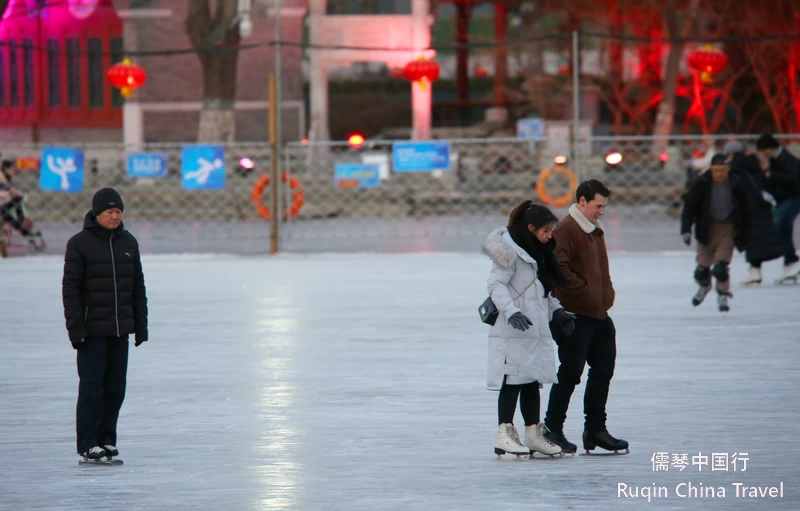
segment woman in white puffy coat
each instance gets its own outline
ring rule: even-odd
[[[532,454],[538,452],[549,455],[561,454],[561,448],[544,438],[545,426],[539,422],[540,410],[539,385],[557,382],[556,347],[549,326],[551,320],[569,336],[574,328],[574,315],[565,311],[551,293],[554,283],[562,278],[553,253],[554,245],[551,234],[558,220],[549,209],[528,200],[519,205],[510,215],[508,227],[491,231],[483,246],[483,251],[493,262],[487,284],[489,294],[498,311],[498,316],[489,333],[487,388],[499,392],[498,405],[498,431],[495,449],[496,454]],[[518,398],[525,423],[525,441],[521,441],[513,422]]]

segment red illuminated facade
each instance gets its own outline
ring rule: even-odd
[[[0,46],[0,121],[5,126],[117,128],[122,126],[122,99],[119,91],[108,82],[107,74],[112,65],[123,59],[122,22],[115,12],[111,0],[66,0],[62,2],[43,0],[11,0],[0,22],[0,38],[5,44]]]

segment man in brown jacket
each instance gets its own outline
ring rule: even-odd
[[[552,234],[556,242],[555,255],[564,278],[555,287],[554,293],[565,309],[577,315],[574,332],[569,337],[551,324],[551,331],[557,344],[560,363],[557,376],[559,381],[552,386],[545,422],[547,430],[544,437],[561,447],[564,452],[576,452],[577,446],[569,442],[563,434],[563,428],[570,399],[575,387],[579,383],[586,363],[590,366],[584,399],[585,420],[583,438],[584,448],[588,451],[598,447],[614,452],[628,448],[628,442],[612,437],[606,429],[606,404],[616,359],[615,327],[607,312],[613,306],[615,293],[610,277],[608,259],[603,230],[599,220],[603,216],[611,191],[599,181],[593,179],[580,184],[576,191],[576,203],[570,207],[569,214],[558,225]]]

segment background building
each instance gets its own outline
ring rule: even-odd
[[[0,36],[8,43],[0,48],[0,142],[121,142],[123,138],[122,99],[105,78],[107,69],[122,58],[125,49],[148,53],[130,58],[147,72],[147,83],[134,94],[141,105],[143,142],[193,141],[197,138],[204,87],[202,66],[185,28],[189,2],[182,0],[67,0],[56,2],[44,0],[8,0],[0,28]],[[275,14],[272,0],[251,0],[252,34],[242,39],[236,68],[235,111],[235,141],[266,141],[268,136],[268,76],[274,72],[274,47],[266,44],[274,39]],[[283,132],[285,140],[299,140],[306,134],[300,47],[284,47],[282,55]],[[283,0],[282,31],[284,40],[302,41],[305,6],[303,0]]]

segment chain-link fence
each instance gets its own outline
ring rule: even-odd
[[[686,181],[708,168],[712,155],[722,151],[726,142],[735,139],[752,146],[756,136],[655,138],[651,137],[595,137],[572,144],[568,140],[483,139],[450,141],[450,170],[427,172],[397,172],[393,165],[393,142],[375,141],[356,148],[343,144],[297,144],[288,146],[286,168],[303,185],[304,209],[283,228],[284,246],[299,250],[469,250],[477,248],[489,230],[506,224],[508,213],[525,198],[548,204],[562,217],[572,200],[574,183],[593,178],[600,179],[613,190],[613,198],[605,219],[611,249],[681,249],[677,223]],[[337,179],[337,169],[354,165],[368,169],[376,167],[381,177],[379,187],[359,187],[350,180]],[[787,137],[790,150],[794,141]]]
[[[397,168],[394,154],[400,142],[368,141],[358,148],[338,143],[288,145],[282,153],[284,177],[281,190],[281,251],[352,251],[475,250],[489,230],[505,224],[509,212],[525,198],[549,203],[560,217],[572,201],[574,183],[590,178],[601,179],[615,192],[605,220],[611,249],[680,249],[676,222],[687,177],[707,168],[712,155],[733,138],[752,145],[755,136],[657,138],[647,137],[599,137],[578,141],[573,150],[569,140],[482,139],[449,141],[449,161],[439,165],[439,170],[410,172]],[[51,253],[60,253],[67,239],[79,230],[94,191],[107,185],[119,189],[125,202],[125,224],[138,238],[145,252],[205,252],[266,253],[269,249],[270,224],[257,206],[269,207],[269,185],[262,179],[271,169],[271,152],[267,144],[236,144],[224,146],[226,183],[220,190],[186,190],[182,183],[181,145],[151,145],[138,150],[164,154],[168,166],[164,178],[136,178],[128,176],[125,147],[112,145],[74,146],[85,153],[84,189],[78,193],[53,193],[39,189],[39,171],[20,171],[13,183],[25,193],[26,211],[44,235]],[[42,147],[0,146],[4,158],[39,158]],[[797,155],[795,136],[784,140]]]
[[[114,187],[121,193],[125,205],[124,224],[136,236],[144,252],[177,253],[219,252],[256,253],[269,251],[270,224],[257,215],[251,200],[251,191],[258,177],[271,169],[271,150],[267,144],[232,144],[224,146],[225,187],[218,190],[186,190],[182,183],[182,144],[153,144],[135,148],[137,152],[155,153],[165,158],[166,170],[164,177],[144,178],[130,177],[128,173],[127,150],[123,145],[91,145],[69,144],[70,148],[82,150],[84,155],[84,174],[82,191],[75,193],[48,192],[40,189],[40,170],[21,170],[13,179],[13,184],[25,194],[24,206],[27,214],[34,222],[34,228],[41,230],[51,253],[63,252],[66,240],[81,229],[84,216],[91,208],[91,198],[95,191],[106,186]],[[3,159],[18,160],[22,167],[32,162],[38,166],[43,146],[0,144]],[[14,232],[11,237],[12,254],[29,252],[23,239]],[[8,236],[9,226],[6,221],[5,231]]]

